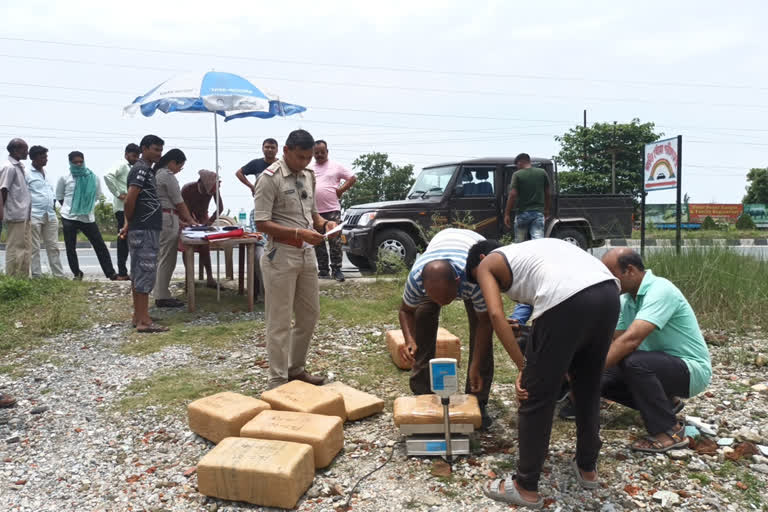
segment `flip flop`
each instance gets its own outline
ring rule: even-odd
[[[598,479],[592,481],[584,479],[578,466],[575,457],[571,462],[571,466],[578,482],[584,489],[595,489],[599,488],[600,484]]]
[[[670,445],[666,446],[655,438],[651,436],[647,436],[642,440],[636,442],[630,445],[631,450],[646,453],[665,453],[674,449],[684,448],[688,446],[689,440],[687,436],[685,436],[685,426],[683,425],[679,430],[675,431],[671,429],[665,432],[674,442]],[[648,447],[637,445],[641,441],[646,441],[651,445]]]
[[[504,480],[500,479],[493,480],[484,484],[482,489],[484,494],[491,499],[512,504],[519,506],[526,506],[535,509],[542,509],[544,499],[541,496],[537,502],[531,502],[524,499],[520,494],[518,490],[515,486],[513,477],[509,474]],[[504,482],[504,491],[500,493],[499,489],[502,481]]]
[[[152,324],[149,326],[141,329],[137,328],[137,333],[157,333],[168,332],[170,329],[166,327],[155,324]]]

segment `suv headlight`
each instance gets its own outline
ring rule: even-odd
[[[376,212],[368,212],[361,215],[359,220],[358,222],[358,226],[364,227],[371,223],[375,218],[376,216]]]

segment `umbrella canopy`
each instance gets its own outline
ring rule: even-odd
[[[139,112],[146,117],[152,116],[158,110],[165,113],[178,112],[212,112],[225,117],[225,121],[245,117],[271,118],[277,116],[288,116],[306,111],[306,107],[280,101],[277,95],[263,92],[246,79],[231,73],[210,71],[203,74],[185,74],[174,77],[158,85],[145,94],[136,98],[132,103],[124,108],[124,114],[133,115]]]
[[[213,112],[224,115],[227,110],[244,111],[269,111],[269,100],[265,94],[243,77],[229,73],[212,71],[204,74],[187,74],[174,77],[160,84],[145,94],[136,98],[129,106],[125,107],[124,112],[131,115],[139,111],[145,116],[152,116],[158,109],[164,113],[179,112]]]

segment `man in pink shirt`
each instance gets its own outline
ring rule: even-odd
[[[323,140],[316,140],[314,147],[314,164],[311,168],[314,172],[316,179],[316,204],[318,212],[324,219],[338,223],[341,221],[340,214],[341,208],[339,198],[357,181],[354,174],[339,164],[328,160],[328,150],[327,143]],[[342,258],[342,248],[340,236],[327,240],[330,247],[330,274],[329,270],[329,258],[325,242],[315,247],[320,278],[328,278],[332,276],[338,281],[344,281],[345,277],[341,270]]]

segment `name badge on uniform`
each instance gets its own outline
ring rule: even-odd
[[[282,193],[287,194],[291,194],[296,192],[296,190],[294,189],[288,189],[290,190],[286,190]]]

